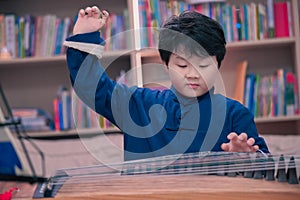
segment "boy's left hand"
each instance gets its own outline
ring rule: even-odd
[[[248,135],[245,133],[241,133],[239,136],[237,133],[233,132],[229,134],[228,135],[227,137],[230,141],[227,143],[223,143],[221,146],[221,147],[224,151],[231,152],[255,152],[259,149],[258,145],[254,145],[255,141],[253,138],[249,138],[248,140]]]

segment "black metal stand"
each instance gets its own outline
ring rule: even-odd
[[[14,117],[10,106],[2,88],[0,83],[0,90],[1,108],[4,112],[6,114],[6,118],[4,122],[0,122],[0,127],[1,127],[5,126],[10,128],[12,125],[13,129],[14,127],[15,133],[20,143],[25,156],[28,162],[32,175],[31,179],[27,179],[30,180],[38,180],[40,179],[37,175],[33,164],[23,139],[25,138],[35,149],[39,154],[41,158],[42,166],[42,176],[45,176],[45,158],[43,153],[40,149],[32,140],[28,139],[29,138],[24,128],[20,119],[15,119]],[[13,178],[9,175],[1,175],[0,181],[1,180],[7,180],[9,176],[11,178]],[[20,180],[28,180],[20,176]],[[18,175],[14,178],[18,179]]]

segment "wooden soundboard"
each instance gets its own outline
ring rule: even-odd
[[[274,200],[300,200],[300,184],[295,185],[273,181],[267,181],[264,179],[250,179],[242,177],[231,177],[212,175],[199,175],[191,174],[189,175],[174,175],[162,176],[158,175],[124,176],[113,175],[110,177],[97,180],[86,183],[77,183],[67,184],[68,180],[62,187],[54,198],[41,198],[45,200],[79,200],[88,199],[86,200],[101,199],[116,200],[116,199],[133,200],[144,199],[142,200],[173,199],[177,200],[190,199],[206,199],[225,200],[230,199],[237,200],[255,198],[253,199]],[[35,189],[36,185],[25,184],[21,185],[17,183],[1,183],[1,192],[3,192],[3,188],[16,187],[20,187],[20,191],[14,195],[13,199],[19,200],[32,199],[33,192]]]
[[[0,192],[4,192],[14,187],[18,187],[20,191],[14,195],[14,199],[72,200],[93,199],[117,199],[134,200],[141,199],[145,200],[168,199],[182,200],[189,199],[201,199],[232,200],[248,199],[277,200],[281,199],[288,200],[300,200],[300,188],[299,179],[297,175],[297,164],[300,160],[299,156],[285,156],[289,159],[287,164],[283,155],[268,157],[258,157],[262,154],[226,153],[202,152],[200,153],[184,154],[179,157],[173,155],[133,161],[108,166],[104,165],[82,167],[58,170],[56,174],[45,182],[37,184],[22,184],[15,182],[4,182],[0,184]]]

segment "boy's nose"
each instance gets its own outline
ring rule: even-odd
[[[199,78],[200,76],[199,72],[198,71],[198,70],[191,66],[190,65],[187,69],[186,76],[186,78]]]

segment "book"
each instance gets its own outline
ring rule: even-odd
[[[6,41],[5,40],[5,16],[4,14],[0,14],[0,49],[4,48],[5,46]]]
[[[67,130],[71,128],[71,117],[72,113],[71,106],[71,101],[70,92],[66,87],[60,86],[57,92],[57,94],[53,101],[53,110],[54,118],[55,130],[58,131],[63,130]]]
[[[12,58],[16,58],[17,57],[16,50],[16,33],[15,22],[16,18],[14,14],[8,14],[6,15],[5,16],[5,35],[6,47],[10,53]]]
[[[248,108],[250,112],[254,114],[254,107],[253,102],[254,104],[254,98],[255,82],[255,74],[253,73],[251,73],[246,75],[246,79],[244,97],[244,105]]]
[[[270,111],[269,116],[278,116],[278,94],[279,82],[277,77],[276,74],[272,74],[270,77],[270,107]]]
[[[289,36],[293,36],[293,28],[292,13],[291,2],[289,1],[285,2],[287,3],[287,7],[288,21],[289,32]]]
[[[274,2],[274,19],[275,33],[275,37],[287,37],[290,35],[289,31],[289,27],[288,10],[288,6],[287,2],[283,1],[284,2]]]
[[[251,33],[251,38],[249,39],[253,40],[257,40],[258,38],[258,28],[257,11],[257,4],[253,2],[251,2],[250,5],[250,11],[251,25],[251,29],[250,27]]]
[[[25,18],[23,17],[18,17],[17,20],[17,25],[16,23],[17,29],[15,30],[19,30],[17,32],[17,42],[18,52],[17,57],[20,58],[24,58],[25,56],[25,45],[24,47],[25,41]]]
[[[294,90],[294,86],[295,78],[293,73],[291,72],[287,72],[286,75],[286,80],[285,93],[285,97],[286,115],[288,116],[295,115],[295,99],[294,94],[295,96]]]
[[[53,107],[54,123],[55,131],[58,131],[56,132],[60,131],[60,121],[59,106],[59,99],[57,98],[56,97],[53,101]]]
[[[226,0],[185,0],[187,3],[192,4],[209,3],[216,2],[223,2]]]
[[[244,7],[241,5],[237,5],[236,8],[236,26],[237,32],[238,38],[237,36],[238,41],[246,40],[245,39],[245,22]]]
[[[248,4],[244,4],[243,7],[243,21],[244,19],[243,28],[244,26],[243,30],[244,34],[242,35],[244,35],[243,39],[247,41],[247,39],[248,41],[250,37],[249,36],[250,26],[250,22],[249,18],[250,20],[249,6]]]
[[[298,83],[295,73],[294,75],[294,95],[295,101],[294,99],[295,105],[295,114],[298,115],[299,113],[299,98],[298,94],[299,96],[298,87]]]
[[[239,63],[238,64],[236,68],[236,78],[234,88],[233,100],[234,99],[238,101],[243,104],[244,102],[244,94],[245,82],[246,74],[248,63],[247,61],[243,61]]]
[[[285,104],[286,104],[285,100],[285,96],[286,78],[286,73],[285,69],[281,68],[276,71],[278,82],[278,115],[280,116],[284,116],[286,113],[286,108]]]
[[[55,43],[54,50],[53,54],[56,55],[57,55],[61,54],[62,45],[64,41],[63,40],[63,34],[64,24],[64,20],[58,18],[56,21],[56,30]]]
[[[261,3],[258,3],[258,37],[259,39],[263,39],[267,38],[267,9],[265,5]]]
[[[274,28],[274,9],[273,0],[267,0],[267,14],[268,30],[268,36],[269,38],[273,38],[275,37]]]
[[[269,90],[270,86],[270,80],[269,82],[270,77],[267,75],[265,75],[261,77],[260,91],[259,93],[260,97],[259,106],[259,116],[262,117],[267,117],[270,111],[270,94]]]
[[[33,52],[33,56],[39,56],[43,55],[41,53],[42,44],[41,46],[42,42],[42,28],[43,20],[43,16],[36,16],[35,23],[35,41],[33,49],[34,49]]]
[[[150,0],[145,0],[145,4],[146,16],[146,25],[147,29],[148,45],[149,47],[153,47],[154,45],[153,37],[152,24],[152,12],[150,4]]]
[[[64,20],[64,25],[62,35],[62,41],[65,41],[68,36],[69,36],[71,27],[71,18],[69,17],[65,17]],[[66,46],[61,45],[61,54],[65,53],[66,48],[64,47]]]
[[[255,117],[258,117],[259,115],[260,105],[259,101],[260,103],[260,94],[261,76],[260,74],[256,74],[255,81],[254,98],[253,96],[254,101],[253,106],[254,111],[253,113]]]
[[[66,89],[61,92],[61,96],[62,112],[62,129],[65,130],[70,129],[71,127],[71,99],[69,90]]]
[[[24,35],[24,41],[25,57],[29,57],[33,55],[34,53],[34,48],[33,48],[35,44],[34,45],[35,33],[35,17],[29,14],[25,16]]]

